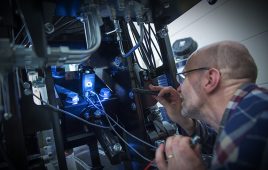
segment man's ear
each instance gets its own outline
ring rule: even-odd
[[[219,86],[221,75],[219,71],[220,70],[214,69],[216,68],[212,68],[210,69],[206,72],[206,74],[204,84],[203,89],[204,87],[204,89],[207,93],[211,93]]]

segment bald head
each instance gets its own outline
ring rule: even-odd
[[[207,67],[216,68],[220,70],[225,75],[227,79],[249,79],[250,82],[255,82],[257,77],[257,67],[252,57],[249,52],[245,46],[237,42],[231,41],[221,41],[204,47],[200,49],[193,53],[187,64],[187,67],[193,68],[193,66],[198,67]]]

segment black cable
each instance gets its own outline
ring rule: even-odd
[[[148,24],[148,40],[150,52],[150,55],[153,62],[154,68],[156,68],[156,64],[154,56],[152,49],[152,47],[151,42],[152,44],[151,37],[151,33],[149,28],[150,24],[149,22]]]
[[[111,127],[107,126],[109,127],[99,125],[94,123],[92,123],[84,119],[83,119],[78,116],[76,116],[76,115],[62,109],[58,108],[57,107],[50,104],[42,99],[36,95],[32,93],[33,96],[35,97],[47,106],[51,108],[52,109],[57,112],[58,111],[77,119],[78,120],[79,120],[85,123],[86,124],[97,127],[102,128],[108,129]]]
[[[25,24],[23,24],[23,25],[15,37],[13,41],[14,41],[14,45],[16,42],[16,40],[19,36],[22,31],[25,27]]]
[[[95,93],[100,103],[101,107],[101,108],[98,109],[100,110],[104,113],[109,124],[111,128],[122,141],[131,149],[138,155],[144,159],[145,160],[149,162],[153,161],[149,159],[144,156],[133,147],[125,140],[124,139],[114,128],[111,124],[110,119],[112,117],[108,117],[108,115],[105,110],[100,100],[99,99],[98,95]],[[154,146],[150,146],[155,149],[157,148]],[[142,140],[145,143],[143,144],[147,143],[148,145],[148,143]],[[134,135],[131,134],[132,138]],[[124,129],[123,127],[122,131]],[[141,139],[138,140],[141,141]],[[127,132],[126,130],[125,132]]]
[[[143,41],[141,45],[140,43],[140,47],[142,51],[143,56],[147,59],[149,65],[148,69],[150,69],[152,65],[152,63],[148,57],[148,51],[143,43]],[[132,27],[134,31],[133,31],[135,35],[135,38],[136,36],[138,40],[140,38],[137,30],[134,24],[132,24]]]
[[[76,26],[78,27],[74,27],[66,29],[66,30],[70,31],[73,30],[77,30],[77,32],[82,30],[83,32],[84,30],[83,26]]]
[[[137,56],[135,52],[132,53],[132,54],[134,57],[134,61],[138,66],[140,69],[144,70],[146,69],[142,68],[138,60]],[[137,51],[138,49],[140,54],[140,49],[139,48],[138,47]]]
[[[64,23],[58,27],[56,27],[54,32],[52,33],[54,33],[59,30],[63,28],[68,25],[70,25],[76,22],[78,20],[75,19],[73,19]]]
[[[61,17],[56,21],[55,22],[53,25],[55,26],[65,17],[63,16]]]
[[[152,32],[155,38],[156,37],[157,37],[155,32],[154,31],[151,26],[149,26],[149,30],[150,28]]]
[[[150,23],[148,23],[148,31],[149,45],[151,51],[149,52],[151,52],[151,56],[153,60],[154,68],[156,68],[156,62],[152,49],[152,45],[151,45],[153,41],[152,42],[151,36],[151,32],[149,28],[150,27]],[[147,29],[146,30],[147,32]]]
[[[135,53],[134,56],[135,61],[140,69],[145,70],[147,69],[142,68],[139,62],[138,61],[137,55]]]
[[[148,62],[149,60],[150,65],[152,65],[151,57],[149,45],[148,37],[146,33],[145,32],[144,39],[144,43],[145,45],[144,46],[146,50],[146,53],[148,57]]]
[[[155,68],[155,63],[153,59],[152,50],[150,47],[150,42],[149,37],[147,32],[145,32],[145,36],[144,40],[145,38],[145,43],[148,50],[147,51],[148,58],[150,63],[151,68]]]
[[[64,23],[56,28],[55,28],[54,32],[48,35],[48,39],[49,37],[50,39],[58,35],[59,35],[61,30],[66,28],[67,26],[71,26],[77,22],[79,20],[75,19],[71,19],[73,20],[70,20]]]
[[[150,69],[149,63],[147,59],[146,57],[145,59],[145,54],[143,50],[140,48],[138,49],[140,54],[141,54],[141,57],[143,61],[147,68],[148,69]],[[138,37],[137,39],[136,35],[133,30],[133,25],[135,29],[135,27],[132,22],[130,25],[129,23],[131,30],[132,34],[134,38],[135,44],[138,40],[137,41]],[[142,47],[141,45],[140,47]]]
[[[162,57],[159,51],[159,48],[157,48],[154,42],[151,38],[151,34],[149,34],[150,36],[151,41],[158,55],[161,60],[162,61],[163,61]],[[152,31],[155,38],[157,41],[156,33],[155,35],[154,31],[150,25],[149,26],[149,30],[151,30]],[[145,31],[147,31],[146,29]]]
[[[28,41],[28,36],[25,36],[21,43],[19,44],[22,45],[24,44],[27,39]]]
[[[153,44],[155,49],[156,49],[158,55],[161,60],[162,62],[163,60],[162,55],[160,53],[159,48],[158,49],[155,44],[154,41],[152,41]],[[149,28],[152,32],[158,45],[158,47],[159,47],[158,40],[157,41],[158,37],[157,38],[156,34],[152,28],[152,26],[149,26]],[[146,29],[145,31],[147,31]]]
[[[153,64],[151,59],[150,58],[149,53],[145,46],[145,45],[142,44],[141,46],[141,50],[142,50],[144,54],[144,58],[146,58],[146,61],[147,59],[149,65],[148,70],[151,70],[153,68]]]
[[[108,127],[104,126],[98,124],[92,123],[75,115],[69,112],[62,109],[56,107],[50,104],[39,97],[32,93],[33,96],[35,97],[43,103],[52,109],[56,111],[58,111],[70,116],[85,123],[86,124],[91,125],[89,126],[94,126],[96,127],[109,129],[111,127],[107,126]],[[87,108],[88,110],[88,105],[87,107],[83,109],[80,113],[80,114],[84,112]],[[20,79],[20,82],[23,86],[23,80]],[[117,121],[118,123],[118,118],[116,115]],[[113,126],[115,126],[114,124]]]
[[[56,112],[58,111],[70,116],[85,123],[86,124],[97,127],[102,128],[108,129],[111,127],[107,126],[108,127],[100,125],[93,123],[90,122],[77,116],[76,115],[62,109],[58,108],[57,107],[50,104],[39,97],[33,93],[32,92],[32,96],[36,97],[39,100],[47,106],[56,111]],[[23,86],[23,82],[20,78],[20,84],[21,82]],[[86,111],[84,110],[88,108],[86,108],[81,111]]]
[[[141,48],[138,49],[138,50],[140,54],[142,60],[146,66],[147,70],[148,69],[150,68],[149,63],[146,57],[144,57],[143,52]],[[138,61],[138,60],[137,59],[137,61]]]
[[[144,62],[147,67],[148,71],[149,70],[152,68],[150,64],[149,60],[147,56],[147,51],[144,46],[143,44],[144,43],[140,44],[141,54],[142,54],[141,56]],[[130,25],[131,29],[133,32],[135,36],[133,36],[137,39],[139,39],[139,35],[137,30],[134,24],[131,22]]]
[[[142,55],[142,52],[140,48],[138,50],[142,60],[146,66],[147,70],[149,67],[149,65],[147,59],[143,57],[145,56]],[[143,69],[140,64],[136,55],[134,56],[136,56],[136,60],[139,66],[139,67]],[[133,37],[134,37],[134,36],[133,35]],[[135,42],[136,42],[136,41],[135,40]]]

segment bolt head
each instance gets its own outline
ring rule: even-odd
[[[122,149],[122,145],[121,147],[120,143],[117,143],[113,145],[113,150],[117,152],[120,152]]]
[[[4,113],[4,118],[5,120],[9,120],[12,116],[12,114],[10,113],[6,113],[8,112]]]

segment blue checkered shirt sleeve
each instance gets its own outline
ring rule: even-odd
[[[227,108],[225,112],[223,120],[224,122],[221,130],[215,144],[214,153],[214,157],[212,162],[211,169],[216,170],[221,170],[225,169],[232,170],[236,170],[241,169],[245,170],[268,169],[268,91],[264,89],[257,87],[256,85],[250,84],[241,89],[238,90],[232,100],[228,104]]]

